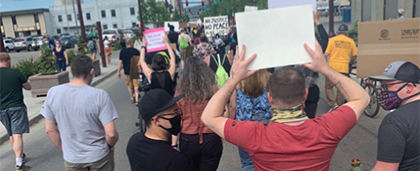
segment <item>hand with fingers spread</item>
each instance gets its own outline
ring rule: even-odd
[[[315,9],[317,10],[313,12],[313,15],[314,21],[316,24],[317,25],[321,24],[320,23],[319,20],[320,12],[319,14],[318,9]]]
[[[320,72],[324,70],[329,68],[328,64],[327,64],[326,60],[322,51],[322,48],[318,42],[319,41],[316,41],[315,46],[315,50],[311,49],[305,42],[304,46],[306,50],[311,57],[312,59],[311,63],[303,64],[300,65],[303,66],[315,72]]]
[[[242,45],[242,47],[241,51],[237,55],[234,60],[231,71],[231,78],[237,82],[242,81],[240,80],[247,78],[259,70],[248,70],[248,65],[255,59],[257,55],[255,53],[246,59],[244,59],[246,50],[245,45]],[[236,50],[238,52],[239,52],[239,49],[237,45]]]
[[[145,36],[143,36],[143,41],[142,39],[143,46],[147,46],[147,38],[146,40]]]

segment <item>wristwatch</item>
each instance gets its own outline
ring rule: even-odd
[[[141,49],[146,48],[146,46],[141,46]]]
[[[172,147],[177,147],[179,145],[172,145]]]

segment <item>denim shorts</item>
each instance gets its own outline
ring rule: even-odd
[[[14,134],[18,134],[29,133],[29,124],[26,105],[21,107],[13,107],[2,110],[0,110],[0,120],[6,129],[9,136],[11,136]]]

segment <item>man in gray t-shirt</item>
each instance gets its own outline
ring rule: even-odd
[[[93,77],[93,67],[92,60],[85,55],[78,55],[72,59],[71,66],[71,70],[74,77],[70,83],[53,87],[49,90],[48,95],[41,110],[41,114],[45,117],[46,129],[47,133],[52,141],[63,153],[66,170],[75,170],[75,168],[89,168],[92,170],[114,170],[113,149],[118,139],[118,135],[113,121],[118,118],[116,110],[107,92],[89,86]]]

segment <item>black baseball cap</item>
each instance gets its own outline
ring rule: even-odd
[[[348,30],[348,26],[345,24],[341,24],[338,29],[337,34],[347,34]]]
[[[369,77],[371,79],[376,81],[389,80],[389,81],[396,80],[407,82],[418,83],[420,83],[420,70],[418,66],[408,61],[398,61],[391,63],[385,70],[382,75]]]
[[[145,122],[147,122],[153,117],[160,112],[172,106],[184,96],[184,94],[182,94],[176,97],[171,96],[171,95],[164,90],[162,89],[153,89],[145,94],[140,101],[139,104],[138,108],[140,115]]]

